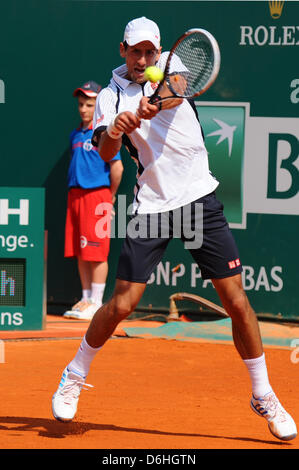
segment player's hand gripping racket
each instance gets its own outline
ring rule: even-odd
[[[168,99],[183,98],[193,98],[202,94],[213,84],[219,72],[220,66],[220,52],[218,44],[216,40],[211,33],[203,29],[194,28],[187,31],[177,40],[171,49],[166,61],[164,69],[164,76],[155,92],[150,98],[149,103],[158,103]],[[164,64],[159,62],[159,66],[163,70]],[[169,95],[165,96],[165,88],[169,91]],[[163,87],[163,97],[159,96]],[[163,54],[160,60],[162,63]]]

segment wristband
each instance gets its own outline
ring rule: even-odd
[[[114,119],[108,126],[106,130],[106,131],[110,138],[116,139],[120,138],[123,134],[123,132],[118,130],[114,124]]]

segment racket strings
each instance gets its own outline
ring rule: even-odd
[[[196,33],[186,37],[178,44],[170,61],[169,68],[169,86],[175,94],[182,96],[192,96],[200,90],[205,87],[212,74],[214,65],[214,52],[210,43],[201,35]]]

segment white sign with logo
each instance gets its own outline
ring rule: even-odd
[[[246,135],[244,169],[244,207],[246,213],[283,214],[288,215],[299,215],[299,118],[249,117],[246,126]]]

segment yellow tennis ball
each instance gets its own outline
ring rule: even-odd
[[[144,77],[151,82],[155,83],[156,82],[160,81],[163,79],[164,75],[161,69],[156,66],[151,66],[147,67],[144,73]]]

